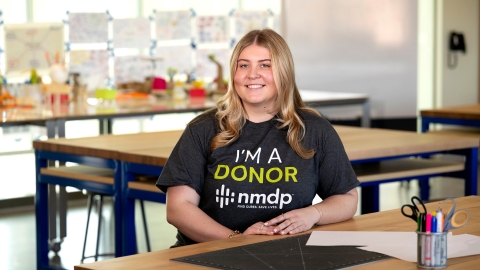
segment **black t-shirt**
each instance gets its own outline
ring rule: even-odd
[[[210,142],[216,134],[216,126],[215,110],[211,110],[190,121],[169,158],[156,184],[162,191],[167,192],[168,186],[186,185],[194,189],[200,196],[199,208],[219,223],[233,230],[243,231],[256,222],[269,220],[285,212],[311,205],[316,193],[323,199],[336,194],[343,194],[356,187],[359,183],[350,163],[337,133],[327,120],[315,114],[302,111],[300,114],[306,126],[306,131],[302,144],[307,149],[314,149],[315,155],[310,159],[303,159],[296,154],[286,140],[287,129],[277,129],[278,121],[274,119],[260,123],[246,122],[238,138],[228,146],[220,147],[210,154]]]

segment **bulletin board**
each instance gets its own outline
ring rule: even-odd
[[[18,24],[4,25],[5,56],[6,66],[6,74],[14,72],[23,72],[33,68],[38,69],[48,69],[49,65],[45,55],[54,56],[59,53],[59,58],[63,60],[64,54],[64,27],[63,23],[27,23],[25,24]]]
[[[112,17],[108,11],[103,13],[76,13],[67,12],[68,19],[61,23],[9,25],[4,26],[6,65],[6,73],[27,71],[32,68],[48,70],[49,65],[45,55],[53,57],[58,54],[62,62],[66,52],[70,71],[86,75],[95,74],[114,78],[115,83],[130,81],[141,81],[145,76],[163,75],[169,67],[177,69],[179,73],[193,73],[197,77],[217,77],[217,66],[208,58],[208,54],[214,54],[216,59],[222,64],[224,78],[229,76],[229,62],[232,46],[246,33],[252,29],[265,28],[272,24],[272,14],[268,11],[237,11],[221,16],[197,16],[194,10],[174,11],[156,12],[149,18],[139,18],[117,19]],[[141,52],[129,49],[150,49],[150,55],[122,57],[115,57],[115,54],[137,53]],[[108,57],[114,57],[113,69]],[[151,59],[144,62],[141,57]],[[127,49],[120,52],[115,49]]]

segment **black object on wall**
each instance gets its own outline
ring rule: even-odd
[[[447,65],[450,69],[454,69],[457,66],[458,62],[458,57],[457,53],[460,52],[466,53],[465,37],[464,37],[463,33],[459,33],[451,31],[449,37],[449,41],[448,54]]]

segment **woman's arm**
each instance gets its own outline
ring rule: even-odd
[[[174,226],[189,238],[197,242],[203,242],[227,238],[230,233],[232,233],[232,230],[220,224],[211,218],[198,207],[200,201],[200,197],[195,190],[188,186],[184,185],[172,186],[168,188],[167,193],[166,205],[167,207],[167,221]]]
[[[352,218],[355,214],[357,210],[358,200],[358,194],[356,188],[354,188],[348,192],[344,194],[338,195],[334,195],[327,198],[321,202],[311,206],[319,212],[319,216],[318,221],[314,224],[321,225],[339,222]]]
[[[352,218],[356,212],[358,201],[358,196],[356,188],[355,188],[344,194],[330,196],[318,204],[313,205],[300,209],[293,210],[285,213],[265,223],[265,225],[268,229],[270,234],[293,234],[305,231],[311,229],[315,224],[320,225],[339,222]]]

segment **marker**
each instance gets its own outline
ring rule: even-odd
[[[431,266],[433,266],[437,265],[437,262],[436,262],[439,255],[439,251],[438,248],[439,243],[437,240],[437,235],[433,234],[432,233],[431,241]],[[431,232],[434,233],[436,233],[437,226],[437,222],[435,214],[432,214],[431,223]]]
[[[421,246],[419,250],[420,250],[420,253],[421,265],[425,265],[425,254],[424,250],[425,246],[425,235],[421,234],[423,235],[420,235],[420,240]],[[424,213],[420,213],[420,232],[425,232],[425,215]]]
[[[426,233],[427,233],[425,241],[425,247],[424,245],[425,251],[424,249],[425,255],[425,265],[427,266],[431,266],[431,234],[430,236],[431,228],[431,214],[427,214],[426,217]]]
[[[446,240],[447,242],[446,236],[447,238],[446,234],[443,234],[440,239],[440,254],[436,260],[440,259],[439,265],[446,265],[447,253],[447,245]],[[443,213],[441,208],[440,207],[437,211],[437,232],[444,232],[444,227],[445,217]]]
[[[421,215],[418,215],[417,218],[417,232],[420,232],[421,228]]]
[[[442,234],[441,239],[440,245],[441,253],[439,257],[440,257],[440,265],[446,265],[447,255],[447,246],[446,239],[447,235],[446,234]]]
[[[436,233],[437,231],[437,221],[436,217],[432,215],[431,218],[431,231],[432,233]]]
[[[422,227],[421,231],[424,232],[426,232],[426,215],[425,213],[421,213],[422,223]]]
[[[443,215],[440,209],[436,212],[437,226],[437,227],[436,231],[439,232],[443,232]]]

